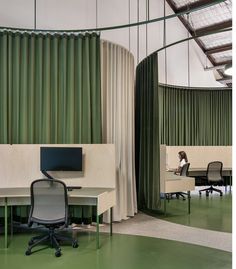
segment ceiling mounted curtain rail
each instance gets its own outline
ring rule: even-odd
[[[206,90],[204,91],[209,90],[209,91],[216,90],[220,90],[218,91],[224,90],[228,90],[231,88],[227,87],[193,87],[181,86],[168,84],[160,83],[159,82],[159,86],[163,87],[172,88],[184,90]]]
[[[57,31],[39,30],[35,30],[31,29],[31,30],[11,28],[1,28],[0,26],[0,33],[5,33],[3,32],[18,34],[28,34],[32,35],[32,34],[36,35],[40,35],[49,36],[49,35],[53,36],[57,35],[58,36],[80,36],[82,37],[88,35],[93,35],[100,36],[100,32],[93,31],[91,32],[79,32],[73,31],[69,32],[65,31]]]
[[[174,18],[180,16],[184,15],[187,13],[189,13],[197,11],[216,5],[226,1],[227,0],[215,0],[211,2],[210,3],[204,4],[198,7],[196,7],[182,11],[177,13],[162,17],[157,18],[150,20],[146,20],[134,23],[132,23],[120,25],[111,26],[98,28],[78,29],[70,30],[52,30],[34,29],[36,30],[30,29],[21,29],[17,28],[7,27],[6,26],[0,27],[0,31],[2,29],[17,30],[28,31],[32,32],[33,31],[38,32],[36,31],[45,32],[43,31],[50,32],[89,32],[104,31],[124,28],[137,26],[156,22]]]
[[[168,48],[184,42],[195,39],[200,37],[216,34],[226,32],[232,31],[232,27],[231,27],[229,28],[228,28],[221,30],[214,31],[206,33],[199,35],[193,36],[188,38],[182,39],[173,43],[166,45],[166,46],[159,49],[153,52],[145,58],[138,64],[140,64],[147,59],[147,58],[159,53],[159,52]]]

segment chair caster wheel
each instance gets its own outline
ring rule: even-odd
[[[72,244],[73,249],[74,248],[76,248],[80,245],[77,243],[78,242]]]
[[[221,198],[223,195],[223,193],[220,193]]]
[[[58,249],[55,253],[56,258],[57,257],[60,257],[61,255],[61,251],[59,250]]]
[[[209,195],[209,191],[206,191],[206,195],[208,198]]]
[[[28,243],[29,246],[33,244],[34,242],[35,241],[31,239]]]
[[[199,195],[201,196],[201,191],[199,191]]]
[[[29,250],[26,250],[25,255],[29,256],[29,254],[30,256],[32,252],[30,251],[32,250],[27,249]]]
[[[76,241],[75,240],[72,244],[73,249],[74,248],[78,248],[78,242]]]

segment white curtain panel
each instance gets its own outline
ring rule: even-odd
[[[102,107],[102,125],[103,143],[114,143],[116,151],[116,180],[117,200],[116,205],[113,210],[113,221],[120,221],[134,215],[137,211],[136,183],[135,180],[135,163],[134,140],[134,57],[130,52],[121,46],[102,40],[101,51],[101,63]]]

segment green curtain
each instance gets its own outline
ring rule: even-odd
[[[159,107],[160,113],[159,117],[160,129],[160,143],[170,145],[232,145],[232,89],[207,88],[193,88],[177,87],[165,85],[159,85]]]
[[[0,32],[0,143],[4,143],[2,144],[8,143],[8,114],[8,96],[7,87],[8,83],[7,78],[7,69],[8,65],[7,50],[7,35],[3,33]]]
[[[48,144],[59,143],[63,144],[76,143],[101,143],[101,111],[100,54],[100,37],[96,33],[81,35],[83,34],[61,34],[55,33],[53,34],[1,31],[0,37],[0,143],[17,144],[25,143],[26,144]],[[84,211],[86,217],[91,215],[92,210],[91,208]],[[81,209],[78,214],[81,218]]]
[[[135,112],[136,154],[136,175],[137,185],[138,207],[142,209],[158,210],[160,206],[160,185],[159,165],[160,155],[159,144],[176,145],[232,145],[232,89],[225,89],[184,88],[158,84],[158,76],[157,55],[150,55],[137,66],[136,73]]]
[[[136,175],[137,185],[138,207],[144,209],[146,208],[151,209],[155,209],[159,206],[160,200],[160,184],[159,165],[160,161],[159,140],[159,119],[158,96],[157,57],[156,55],[146,58],[142,63],[138,65],[136,72],[135,106],[135,117],[136,149]]]

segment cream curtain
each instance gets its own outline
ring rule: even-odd
[[[134,59],[131,53],[124,48],[116,44],[111,43],[107,41],[102,41],[101,52],[101,70],[102,112],[102,129],[103,143],[114,143],[116,150],[116,178],[117,200],[114,210],[113,219],[115,221],[120,221],[134,215],[137,211],[136,187],[135,178],[135,167],[134,161],[135,157],[134,146]]]

